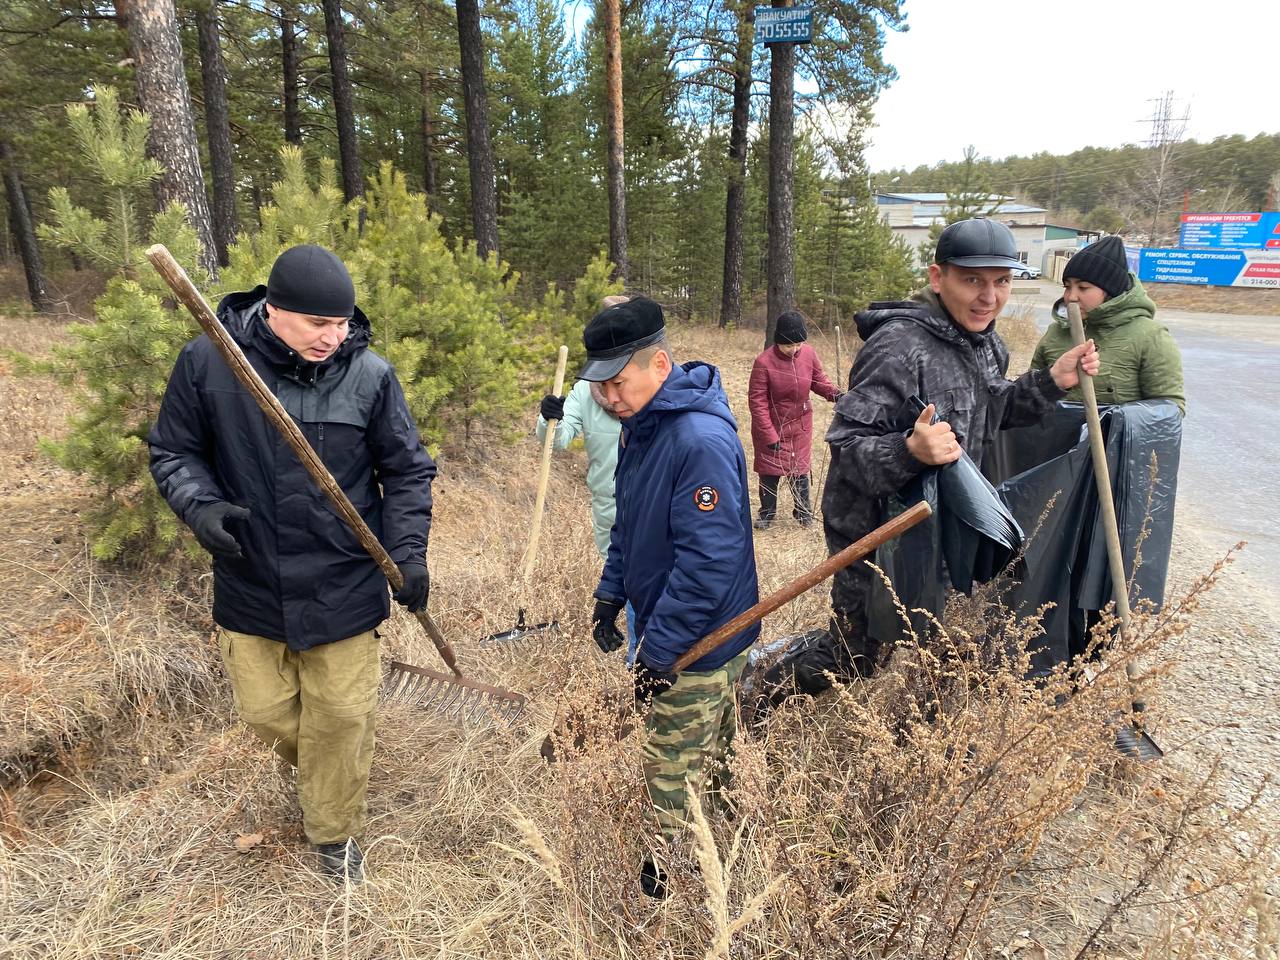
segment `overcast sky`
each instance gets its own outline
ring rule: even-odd
[[[966,145],[973,144],[981,156],[1028,155],[1038,151],[1064,153],[1086,146],[1116,146],[1149,138],[1153,99],[1170,89],[1190,117],[1187,135],[1203,141],[1222,134],[1280,132],[1280,0],[1223,0],[1193,3],[1181,0],[905,0],[909,31],[888,34],[885,53],[900,75],[878,101],[868,160],[873,171],[960,159]]]

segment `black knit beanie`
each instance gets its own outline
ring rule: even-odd
[[[774,338],[774,344],[794,344],[806,342],[807,336],[804,317],[798,311],[787,311],[778,316],[775,329]]]
[[[1092,284],[1104,290],[1109,300],[1129,290],[1132,284],[1123,242],[1119,236],[1112,235],[1095,242],[1076,253],[1068,262],[1063,273],[1063,280],[1076,279]]]
[[[354,313],[355,295],[353,282],[345,265],[334,253],[315,245],[299,245],[286,250],[278,256],[271,270],[267,285],[267,302],[281,309],[314,316],[350,318]]]

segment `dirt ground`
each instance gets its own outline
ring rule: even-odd
[[[535,841],[520,844],[522,825],[551,823],[557,814],[538,793],[556,790],[536,752],[559,690],[578,682],[625,683],[621,669],[582,656],[596,572],[581,451],[557,456],[535,588],[515,583],[532,503],[536,447],[532,440],[473,459],[441,458],[431,550],[433,612],[477,677],[517,686],[532,698],[530,722],[493,735],[443,728],[429,718],[391,706],[381,721],[371,803],[381,879],[363,896],[313,897],[292,782],[235,719],[207,621],[209,576],[177,569],[149,571],[145,579],[89,560],[82,521],[91,499],[80,482],[37,452],[37,438],[60,435],[69,407],[65,394],[45,381],[16,379],[0,359],[0,765],[0,862],[14,873],[0,884],[0,940],[11,937],[14,957],[559,956],[689,956],[715,918],[702,904],[680,902],[667,913],[643,913],[623,898],[608,916],[574,914],[587,907],[544,878]],[[1194,628],[1169,652],[1173,685],[1161,695],[1153,730],[1170,752],[1167,772],[1135,775],[1132,793],[1172,790],[1175,777],[1198,778],[1221,766],[1197,823],[1225,825],[1258,792],[1246,824],[1223,835],[1221,857],[1255,865],[1231,876],[1250,892],[1240,913],[1215,917],[1221,934],[1261,960],[1277,960],[1277,880],[1266,833],[1280,831],[1278,794],[1264,778],[1280,768],[1280,742],[1273,682],[1279,634],[1271,588],[1228,576],[1204,602]],[[1050,905],[1040,899],[983,957],[1072,957],[1093,920],[1119,900],[1124,885],[1114,875],[1082,892],[1062,891]],[[746,384],[759,332],[677,329],[677,358],[716,360],[745,435]],[[756,538],[762,596],[826,556],[821,533],[783,522]],[[1097,955],[1121,957],[1244,957],[1244,952],[1179,952],[1190,925],[1209,921],[1171,907],[1167,929],[1133,924],[1108,932]],[[559,617],[565,632],[539,646],[497,651],[477,638],[510,626],[519,606]],[[1210,570],[1222,550],[1180,517],[1170,595]],[[1065,813],[1046,835],[1040,857],[1067,857],[1077,822],[1108,823],[1097,792]],[[818,588],[767,620],[765,640],[824,623],[826,592]],[[386,627],[386,655],[431,665],[436,656],[411,619],[397,612]],[[64,334],[44,321],[0,317],[0,343],[40,353]],[[608,756],[617,769],[602,782],[635,809],[634,759]],[[1175,878],[1178,897],[1219,882],[1207,869]],[[738,957],[781,957],[766,941],[745,935]],[[820,442],[814,448],[814,489],[820,492],[828,460]],[[835,346],[819,332],[812,341],[831,374]],[[620,878],[593,873],[589,886],[624,889]],[[825,430],[831,407],[817,400],[815,436]],[[1009,331],[1019,350],[1034,342],[1033,329]],[[613,931],[603,943],[573,931]],[[590,806],[593,789],[582,787],[573,801]]]

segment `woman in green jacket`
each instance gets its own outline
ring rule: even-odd
[[[1063,273],[1064,292],[1053,308],[1054,320],[1038,343],[1031,362],[1032,369],[1049,367],[1073,345],[1066,305],[1073,302],[1079,304],[1084,324],[1084,336],[1095,341],[1102,366],[1093,380],[1099,404],[1119,404],[1161,398],[1174,402],[1185,416],[1185,397],[1180,352],[1168,329],[1155,320],[1156,306],[1129,267],[1121,238],[1110,235],[1074,254]],[[1068,634],[1068,654],[1073,661],[1089,653],[1091,635],[1101,612],[1072,606]],[[1079,386],[1068,391],[1066,399],[1080,402],[1082,397]],[[1095,647],[1091,658],[1097,659],[1102,651]],[[1078,592],[1073,578],[1072,596]],[[1077,569],[1084,569],[1082,557]]]
[[[1101,372],[1093,379],[1099,404],[1120,404],[1147,399],[1168,398],[1185,414],[1185,400],[1180,351],[1167,329],[1155,320],[1156,306],[1129,268],[1121,238],[1110,235],[1074,254],[1063,273],[1064,293],[1053,309],[1054,319],[1036,347],[1030,366],[1034,369],[1047,369],[1073,345],[1065,304],[1078,302],[1084,322],[1085,338],[1093,338],[1101,358]],[[1082,399],[1079,386],[1068,392],[1067,398],[1078,402]]]

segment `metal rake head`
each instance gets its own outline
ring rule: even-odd
[[[466,678],[453,676],[402,662],[393,661],[383,688],[383,699],[400,701],[436,712],[447,718],[458,720],[464,723],[475,722],[494,715],[509,725],[515,724],[524,711],[527,701],[523,695]]]
[[[526,622],[525,611],[522,607],[518,612],[517,622],[513,628],[502,632],[489,635],[483,638],[482,642],[491,643],[508,644],[546,633],[559,633],[559,622],[554,620],[535,624]]]

